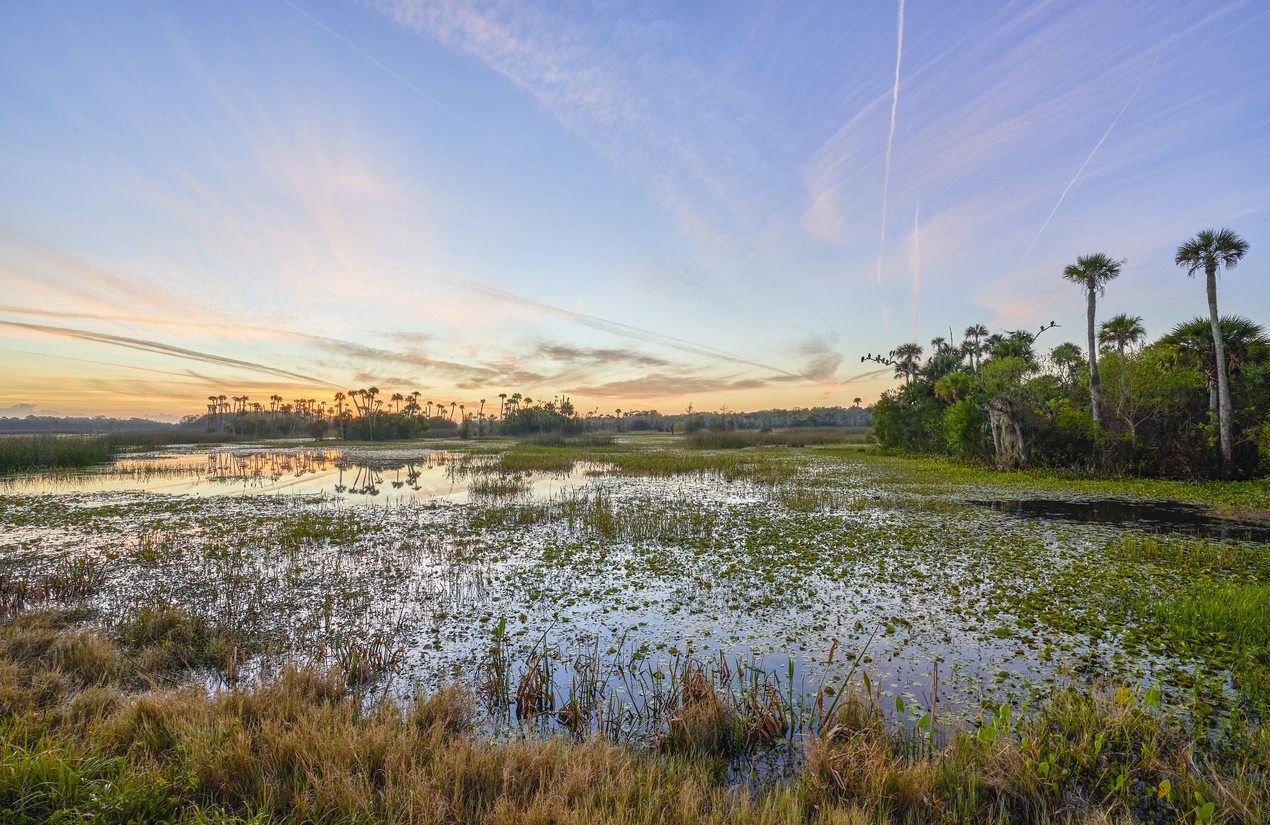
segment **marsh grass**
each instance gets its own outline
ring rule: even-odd
[[[0,437],[0,475],[39,469],[63,469],[80,468],[109,462],[114,458],[115,446],[111,439],[105,436],[63,436],[43,434],[28,436],[10,436]]]
[[[873,428],[863,427],[833,427],[809,428],[792,428],[777,432],[764,432],[756,430],[702,430],[687,436],[685,440],[686,445],[695,449],[738,449],[761,446],[803,447],[813,445],[840,444],[866,444]]]
[[[526,526],[546,522],[559,524],[574,533],[612,539],[696,542],[710,538],[722,518],[718,510],[694,499],[666,499],[654,496],[616,497],[603,486],[592,489],[568,491],[544,502],[493,504],[473,503],[466,512],[469,524],[478,529],[502,529]]]
[[[474,497],[495,498],[503,498],[514,497],[526,494],[532,487],[531,482],[526,478],[519,476],[498,476],[478,478],[470,483],[468,489],[469,495]]]
[[[411,823],[884,823],[1266,821],[1270,738],[1250,730],[1220,768],[1192,757],[1189,744],[1131,689],[1058,692],[1037,712],[1015,718],[1004,705],[971,729],[949,728],[927,744],[889,723],[866,685],[850,687],[804,740],[805,766],[790,783],[729,789],[720,783],[722,760],[745,744],[744,733],[767,724],[746,714],[763,701],[731,699],[700,662],[688,660],[663,691],[663,735],[650,747],[630,747],[604,736],[487,738],[478,734],[475,690],[459,684],[402,703],[385,698],[367,703],[339,672],[290,668],[211,695],[202,687],[146,688],[138,664],[147,657],[127,653],[65,611],[34,611],[0,626],[0,806],[5,822],[96,821]]]
[[[574,447],[586,448],[595,447],[610,447],[616,444],[615,437],[608,434],[594,433],[572,436],[556,433],[547,433],[530,436],[519,440],[518,443],[541,447],[551,447],[555,448]]]
[[[7,571],[0,571],[0,619],[17,614],[28,606],[66,605],[79,605],[96,593],[106,577],[105,569],[100,560],[92,556],[82,556],[64,553],[57,557],[50,569],[33,576],[20,576]]]
[[[1263,659],[1270,648],[1270,585],[1262,583],[1227,583],[1198,584],[1180,593],[1172,593],[1160,597],[1144,596],[1133,607],[1144,620],[1160,624],[1185,637],[1197,638],[1207,635],[1239,649],[1260,652]]]
[[[1180,535],[1164,535],[1153,533],[1131,532],[1109,545],[1109,555],[1117,560],[1135,563],[1147,562],[1166,565],[1190,573],[1217,572],[1249,574],[1263,578],[1270,577],[1270,546],[1248,542],[1229,541]]]

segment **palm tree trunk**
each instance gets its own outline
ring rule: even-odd
[[[1118,342],[1119,364],[1119,396],[1117,402],[1117,415],[1123,416],[1123,410],[1127,388],[1127,381],[1126,377],[1127,369],[1127,364],[1125,360],[1125,342],[1122,340]],[[1129,421],[1131,432],[1135,431],[1133,423]]]
[[[1216,285],[1216,263],[1211,263],[1206,267],[1207,283],[1207,294],[1210,312],[1210,321],[1214,342],[1218,383],[1220,434],[1220,442],[1224,475],[1229,473],[1232,455],[1230,424],[1232,416],[1232,410],[1226,361],[1217,306]]]
[[[1094,288],[1091,284],[1088,293],[1088,308],[1087,312],[1090,373],[1091,410],[1093,421],[1097,424],[1102,416],[1102,404],[1100,374],[1098,370],[1097,347],[1095,333],[1096,296]]]

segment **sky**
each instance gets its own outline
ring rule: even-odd
[[[1085,298],[1060,272],[1080,255],[1102,252],[1127,262],[1098,305],[1100,315],[1139,314],[1152,337],[1207,310],[1203,285],[1173,264],[1175,249],[1200,229],[1230,226],[1252,245],[1245,260],[1220,278],[1219,306],[1270,325],[1270,4],[1263,2],[619,2],[460,2],[413,0],[96,3],[67,1],[0,4],[0,409],[130,416],[202,413],[209,395],[324,399],[362,386],[473,405],[515,392],[536,399],[568,395],[580,411],[730,409],[867,404],[898,381],[860,357],[986,324],[995,332],[1059,323],[1037,346],[1084,341]]]

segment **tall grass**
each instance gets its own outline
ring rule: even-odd
[[[0,474],[4,474],[45,468],[56,469],[67,469],[84,467],[111,461],[114,456],[114,447],[111,438],[106,436],[60,436],[49,434],[27,436],[0,437]]]
[[[1189,637],[1209,634],[1236,648],[1256,648],[1264,652],[1270,649],[1270,585],[1262,583],[1204,583],[1183,592],[1157,597],[1140,598],[1136,606],[1139,615],[1164,626],[1177,633]]]

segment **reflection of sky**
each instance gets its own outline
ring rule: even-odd
[[[469,485],[485,475],[463,467],[463,456],[435,451],[386,462],[345,457],[340,450],[299,450],[295,451],[180,453],[121,460],[103,470],[78,473],[36,474],[12,477],[0,482],[0,493],[46,493],[145,492],[176,495],[242,495],[311,494],[335,496],[350,504],[444,501],[461,504],[469,499]],[[579,464],[571,474],[525,474],[525,485],[516,498],[545,499],[587,482],[586,472],[592,465]]]
[[[1270,8],[1247,3],[999,5],[907,2],[900,50],[897,7],[841,4],[607,4],[596,8],[529,3],[307,0],[301,3],[188,5],[6,4],[0,10],[0,349],[6,373],[0,402],[73,412],[199,412],[208,394],[323,398],[359,385],[496,408],[498,392],[573,396],[580,409],[758,408],[869,400],[893,379],[863,374],[857,356],[987,323],[997,329],[1062,324],[1052,341],[1081,340],[1083,299],[1058,273],[1078,255],[1100,250],[1129,262],[1107,292],[1103,313],[1141,313],[1151,335],[1205,310],[1203,288],[1172,265],[1175,247],[1198,229],[1229,224],[1253,244],[1249,259],[1221,281],[1221,302],[1257,319],[1270,309],[1258,275],[1269,252]]]

